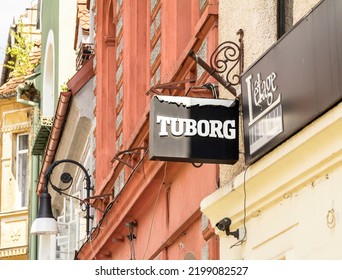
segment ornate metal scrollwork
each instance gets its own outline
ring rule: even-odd
[[[237,33],[239,36],[239,44],[229,41],[223,42],[215,49],[210,58],[210,66],[200,57],[192,50],[189,52],[188,56],[192,58],[198,64],[208,73],[218,81],[222,85],[229,91],[234,95],[237,96],[236,88],[234,87],[240,83],[240,77],[243,71],[243,37],[244,33],[241,28]],[[237,65],[240,67],[236,70]],[[220,74],[224,74],[223,76]]]
[[[210,60],[210,65],[217,73],[221,74],[225,73],[225,77],[227,82],[232,85],[238,85],[240,82],[240,77],[243,71],[243,39],[244,33],[241,28],[237,33],[239,36],[239,45],[236,43],[231,41],[227,41],[220,44],[212,54]],[[239,63],[239,69],[237,70],[235,69]]]
[[[72,186],[73,182],[73,178],[71,174],[67,172],[62,173],[60,177],[60,181],[62,182],[64,187],[57,186],[52,182],[51,177],[54,169],[59,165],[64,163],[68,163],[76,165],[83,171],[85,178],[86,184],[85,188],[87,192],[87,198],[90,198],[90,191],[92,190],[90,176],[88,172],[84,166],[78,162],[74,160],[68,159],[62,159],[64,160],[59,160],[52,163],[49,167],[44,177],[44,192],[48,193],[48,184],[50,184],[55,191],[61,195],[64,195],[78,200],[82,203],[85,203],[85,209],[81,209],[86,211],[86,225],[87,237],[90,233],[90,219],[93,219],[93,216],[90,215],[90,206],[88,201],[82,200],[79,198],[71,195],[65,192]]]
[[[230,41],[227,41],[220,44],[212,54],[210,60],[210,64],[212,68],[216,70],[216,72],[221,74],[225,73],[225,77],[227,82],[232,85],[237,85],[240,81],[240,73],[234,72],[234,70],[238,64],[241,58],[241,50],[239,46],[235,43]]]

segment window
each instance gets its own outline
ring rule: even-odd
[[[16,174],[17,190],[16,203],[18,208],[24,208],[28,206],[28,179],[27,175],[28,171],[28,134],[21,134],[17,136],[16,161]]]
[[[125,172],[123,168],[120,172],[118,177],[116,178],[114,186],[114,196],[115,198],[119,195],[125,184]]]
[[[116,40],[117,44],[116,51],[116,127],[115,125],[116,133],[116,152],[120,151],[122,147],[122,137],[123,133],[122,129],[123,117],[123,97],[124,93],[123,82],[123,57],[124,47],[123,28],[124,30],[123,23],[123,1],[117,1],[116,10],[115,24],[116,28]]]
[[[277,13],[277,35],[278,39],[286,33],[293,25],[293,0],[278,0],[277,7],[278,12]]]
[[[161,63],[160,59],[161,53],[161,0],[151,0],[150,3],[150,51],[151,49],[150,56],[150,62],[151,76],[150,85],[151,87],[157,84],[160,80],[160,71]]]
[[[74,199],[64,198],[64,205],[63,214],[57,218],[60,234],[56,238],[56,259],[61,260],[67,260],[74,259],[75,251],[78,250],[84,240],[81,236],[81,229],[84,221],[85,220],[81,218],[82,214],[80,209]],[[79,192],[73,195],[75,197],[79,197],[80,193]]]

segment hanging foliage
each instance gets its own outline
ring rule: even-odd
[[[14,39],[14,44],[13,44],[7,48],[7,53],[12,58],[4,66],[12,70],[11,74],[14,76],[25,76],[31,73],[35,65],[31,62],[30,58],[30,54],[34,44],[33,42],[29,40],[29,36],[23,32],[23,25],[20,20],[17,25],[17,31],[11,31],[11,35]]]

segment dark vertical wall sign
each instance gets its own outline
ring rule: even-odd
[[[150,135],[149,156],[151,160],[157,160],[174,161],[198,163],[218,163],[233,164],[238,160],[239,154],[238,148],[239,106],[238,100],[213,99],[169,96],[155,96],[151,99],[150,118]]]
[[[244,133],[245,155],[246,163],[249,164],[254,162],[281,143],[290,137],[342,99],[342,0],[324,0],[315,9],[302,20],[287,34],[272,47],[253,65],[242,75],[241,83],[242,87]]]

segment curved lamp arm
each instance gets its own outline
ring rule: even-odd
[[[84,166],[78,162],[74,160],[68,159],[63,159],[54,162],[50,165],[44,177],[44,186],[42,194],[40,196],[40,206],[37,218],[33,223],[31,229],[31,234],[58,234],[58,229],[56,219],[52,216],[51,197],[48,192],[48,188],[49,182],[53,189],[60,194],[68,195],[63,192],[72,186],[73,178],[68,172],[64,172],[60,177],[60,180],[64,183],[69,184],[68,188],[62,189],[57,187],[51,182],[50,177],[55,167],[62,163],[69,163],[77,165],[83,172],[85,176],[86,184],[85,188],[87,192],[86,194],[88,199],[90,196],[90,191],[92,190],[90,176]],[[90,227],[90,220],[93,218],[90,214],[90,205],[86,202],[86,232],[88,237],[90,233],[89,225]],[[47,222],[51,227],[51,229],[46,228],[39,222]],[[53,223],[53,218],[55,221],[55,226]]]

